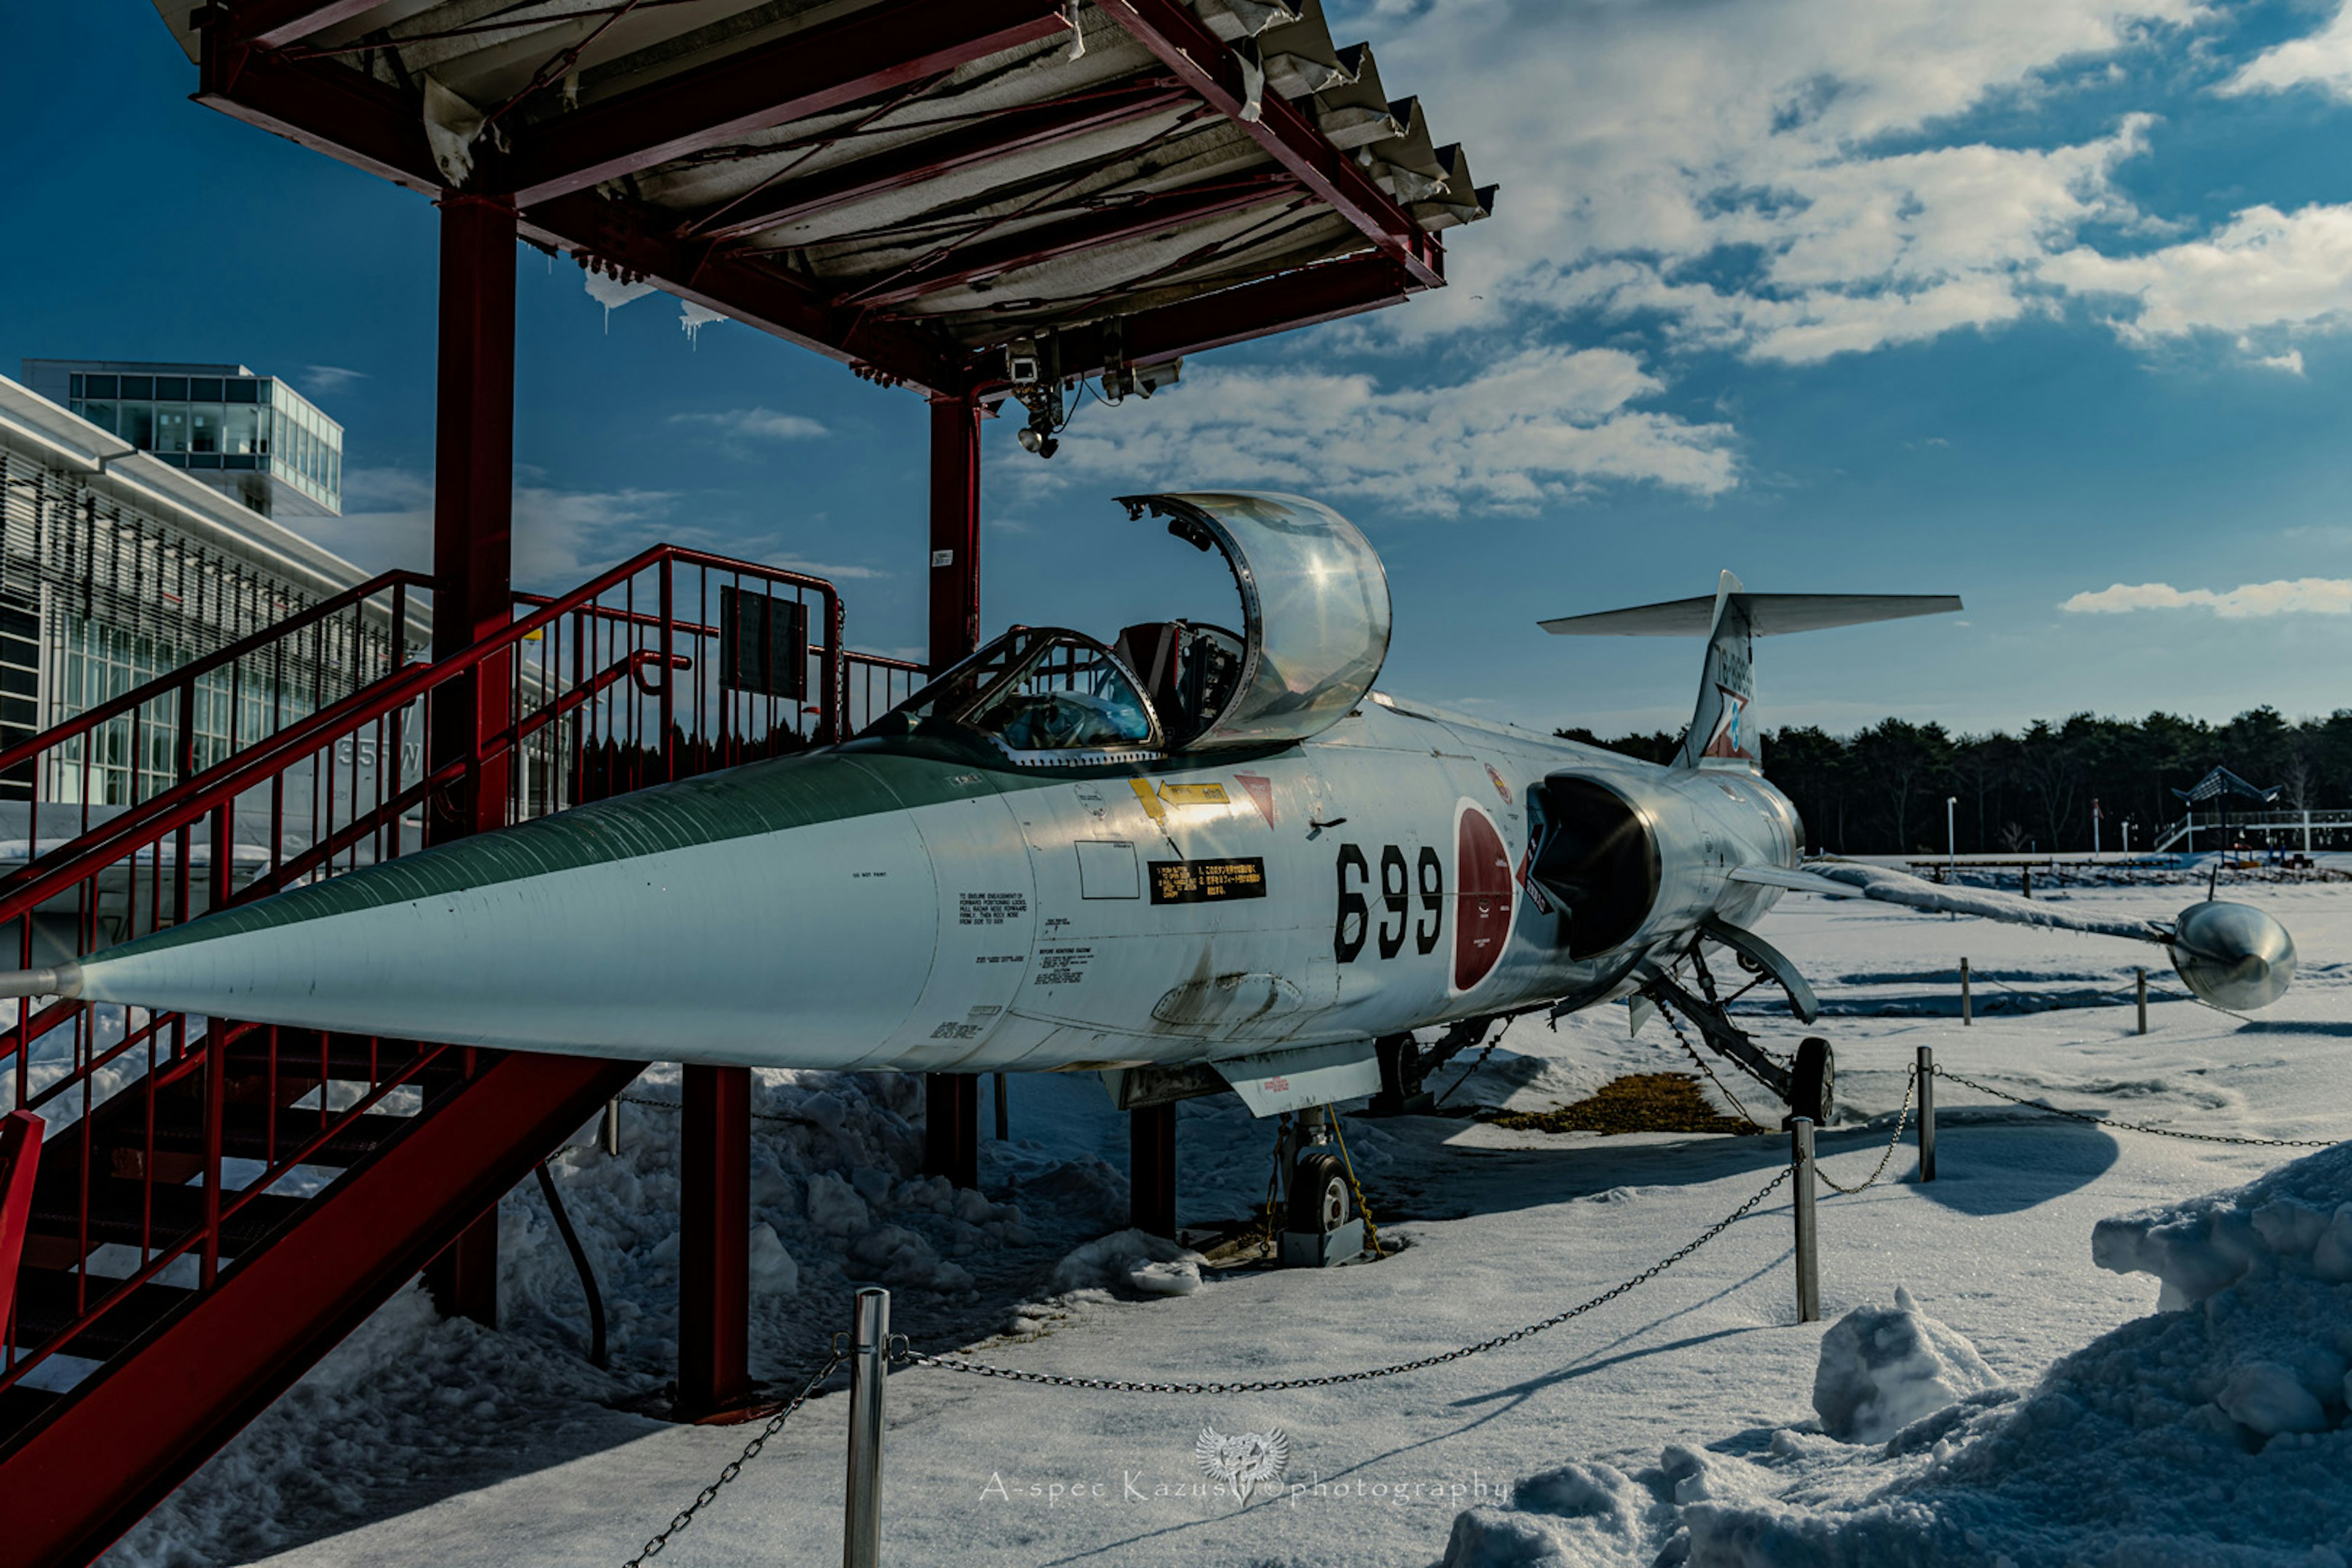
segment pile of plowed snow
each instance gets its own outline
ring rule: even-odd
[[[1853,1311],[1826,1333],[1813,1396],[1820,1420],[1697,1449],[1676,1445],[1630,1475],[1601,1463],[1570,1464],[1522,1480],[1510,1509],[1474,1508],[1456,1518],[1446,1568],[1610,1563],[1711,1568],[1889,1568],[1913,1564],[2095,1564],[2136,1568],[2346,1567],[2352,1555],[2352,1145],[2298,1160],[2242,1188],[2101,1222],[2092,1238],[2095,1260],[2116,1272],[2149,1272],[2161,1281],[2158,1308],[2057,1362],[2028,1393],[1999,1387],[1969,1342],[1898,1293],[1896,1306]]]

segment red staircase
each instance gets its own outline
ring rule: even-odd
[[[47,1124],[21,1200],[22,1260],[0,1297],[0,1535],[11,1564],[82,1564],[101,1552],[617,1093],[640,1065],[477,1049],[57,1001],[22,1004],[0,1040],[0,1109]],[[25,805],[29,863],[0,879],[0,938],[21,966],[54,963],[204,912],[407,853],[460,824],[525,820],[621,791],[833,741],[910,689],[917,666],[845,651],[838,595],[824,581],[665,545],[557,599],[528,598],[509,628],[437,665],[407,661],[408,595],[427,580],[392,573],[1,753],[0,777],[53,796]],[[478,702],[509,716],[503,725],[474,722]]]

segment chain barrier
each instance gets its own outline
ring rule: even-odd
[[[1917,1070],[1915,1065],[1906,1074],[1906,1093],[1895,1131],[1871,1176],[1859,1185],[1849,1187],[1842,1184],[1822,1169],[1817,1153],[1814,1172],[1822,1183],[1842,1194],[1857,1195],[1876,1184],[1884,1175],[1906,1128],[1917,1084]]]
[[[1272,1166],[1270,1171],[1259,1238],[1265,1259],[1275,1259],[1277,1255],[1276,1209],[1282,1175],[1282,1163],[1289,1116],[1286,1113],[1277,1121]]]
[[[1443,1106],[1447,1100],[1482,1068],[1499,1044],[1507,1028],[1507,1024],[1504,1028],[1498,1029],[1492,1039],[1487,1041],[1473,1063],[1442,1093],[1432,1103],[1432,1111]]]
[[[1330,1113],[1330,1120],[1359,1212],[1364,1222],[1368,1247],[1375,1258],[1386,1256],[1381,1247],[1377,1227],[1355,1171],[1347,1147],[1340,1118],[1335,1105]]]
[[[2324,1148],[2338,1146],[2342,1141],[2318,1140],[2284,1140],[2200,1133],[2125,1121],[2068,1110],[2011,1094],[1937,1066],[1934,1069],[1936,1075],[2011,1103],[2104,1128],[2115,1128],[2180,1140],[2234,1145],[2292,1148]]]
[[[1682,1247],[1642,1273],[1579,1305],[1494,1338],[1413,1361],[1342,1373],[1245,1382],[1162,1383],[1069,1376],[931,1355],[908,1347],[896,1352],[893,1360],[969,1374],[1044,1385],[1127,1393],[1192,1394],[1263,1394],[1327,1386],[1399,1375],[1457,1361],[1511,1344],[1575,1319],[1622,1296],[1672,1268],[1746,1216],[1792,1176],[1793,1167],[1783,1166],[1771,1180],[1739,1206]]]
[[[1676,1039],[1693,1061],[1745,1121],[1760,1131],[1773,1131],[1754,1117],[1695,1048],[1685,1034],[1672,1008],[1654,998],[1654,1003]]]
[[[840,1344],[848,1336],[838,1332],[833,1336],[831,1355],[824,1366],[804,1386],[800,1394],[781,1409],[730,1463],[663,1530],[650,1539],[638,1554],[624,1564],[624,1568],[637,1568],[664,1551],[672,1537],[688,1528],[700,1510],[713,1500],[720,1490],[734,1480],[746,1464],[757,1457],[768,1442],[847,1358]]]

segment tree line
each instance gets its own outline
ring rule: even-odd
[[[2190,786],[2216,766],[2226,766],[2257,786],[2281,790],[2273,809],[2318,810],[2352,806],[2352,709],[2294,722],[2264,705],[2217,725],[2158,711],[2137,722],[2081,713],[2057,722],[2037,721],[2018,733],[1953,734],[1943,726],[1890,717],[1848,736],[1837,736],[1813,726],[1791,726],[1763,736],[1764,771],[1802,814],[1811,850],[1833,853],[1941,854],[1946,848],[1946,801],[1953,797],[1958,852],[2081,851],[2093,847],[2093,802],[2104,817],[2099,842],[2107,850],[2119,849],[2126,819],[2134,848],[2148,848],[2164,825],[2179,822],[2185,807],[2171,791]],[[1664,731],[1604,739],[1578,728],[1557,734],[1661,763],[1673,759],[1681,736]],[[2231,803],[2231,815],[2263,808],[2242,799]]]

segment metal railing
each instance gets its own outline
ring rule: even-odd
[[[843,721],[840,733],[845,738],[859,733],[876,719],[908,699],[929,679],[927,668],[919,663],[885,656],[850,651],[844,654]]]
[[[830,742],[844,729],[842,604],[824,580],[661,545],[558,598],[533,601],[515,623],[448,660],[398,665],[339,699],[255,734],[208,767],[191,756],[171,786],[108,813],[57,805],[70,839],[28,843],[29,863],[0,879],[0,936],[23,968],[70,960],[163,926],[415,850],[436,822],[454,829],[515,823],[606,795]],[[37,1110],[47,1120],[37,1230],[24,1271],[48,1293],[0,1326],[0,1392],[61,1352],[88,1359],[212,1283],[324,1182],[399,1132],[467,1071],[473,1054],[450,1047],[254,1026],[110,1005],[0,1003],[0,1109]],[[268,651],[241,645],[121,699],[6,754],[32,758],[188,694]],[[362,609],[369,588],[310,614],[306,628]],[[395,618],[420,580],[394,574]]]

